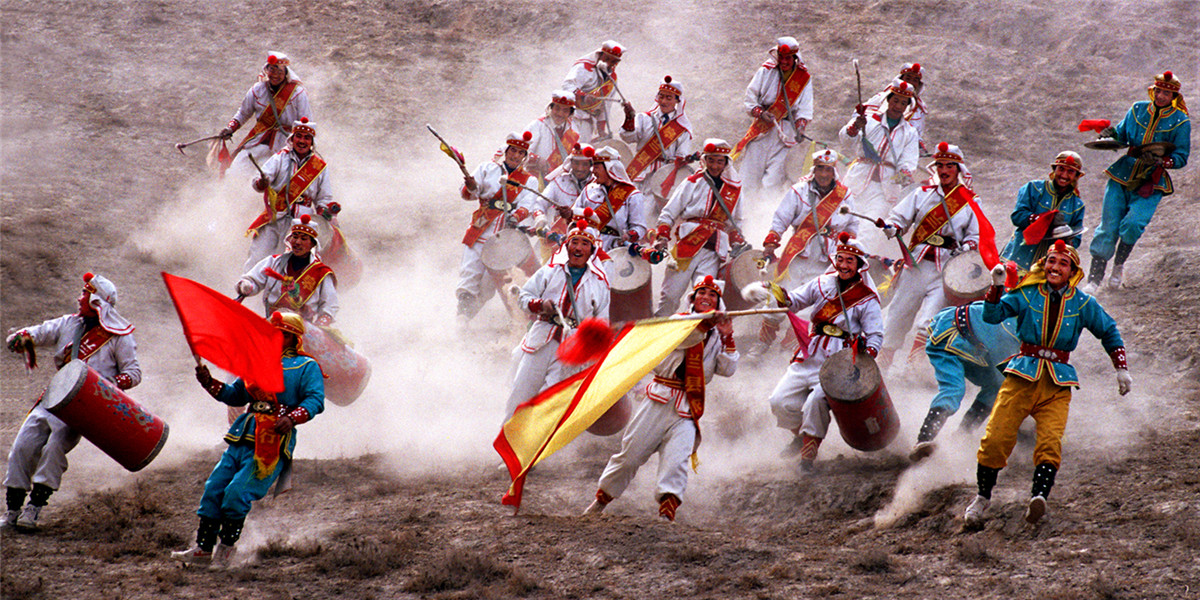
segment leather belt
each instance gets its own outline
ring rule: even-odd
[[[1034,344],[1022,343],[1020,349],[1020,355],[1040,359],[1048,360],[1052,362],[1063,364],[1067,364],[1071,353],[1068,351]]]
[[[248,405],[248,412],[260,414],[273,414],[275,411],[275,405],[271,402],[260,400],[255,400]]]

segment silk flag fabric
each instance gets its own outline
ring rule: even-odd
[[[238,376],[249,386],[255,386],[267,393],[278,393],[284,391],[283,373],[280,358],[283,342],[283,334],[266,320],[235,300],[192,280],[162,272],[162,277],[180,318],[184,333],[193,354],[210,362],[219,368]]]
[[[502,499],[503,504],[519,508],[526,474],[538,462],[564,447],[594,423],[630,389],[687,338],[702,320],[696,319],[665,319],[627,325],[606,353],[591,367],[547,389],[518,407],[511,418],[504,424],[493,445],[503,459],[512,479],[512,485]]]

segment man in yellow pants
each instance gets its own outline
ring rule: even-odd
[[[1121,395],[1128,394],[1132,381],[1127,368],[1124,345],[1115,322],[1093,297],[1075,288],[1083,277],[1078,252],[1059,239],[1018,285],[1004,294],[1005,267],[999,264],[993,271],[993,285],[987,294],[982,316],[985,322],[996,324],[1016,315],[1021,352],[1011,359],[977,454],[977,478],[978,494],[966,509],[965,520],[968,527],[981,527],[999,471],[1004,467],[1015,445],[1020,424],[1029,415],[1036,423],[1037,440],[1034,451],[1035,469],[1031,494],[1025,520],[1033,525],[1041,518],[1061,460],[1061,440],[1066,425],[1072,386],[1079,387],[1076,371],[1068,362],[1070,352],[1076,348],[1081,333],[1085,328],[1099,339],[1117,371],[1118,390]]]

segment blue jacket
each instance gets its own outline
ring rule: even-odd
[[[1172,142],[1175,146],[1175,150],[1170,156],[1174,162],[1173,169],[1179,169],[1186,165],[1190,152],[1190,121],[1188,115],[1172,106],[1158,109],[1150,101],[1142,101],[1134,104],[1122,120],[1115,128],[1115,139],[1120,142],[1132,145],[1140,145],[1152,142]],[[1129,183],[1136,158],[1123,155],[1110,166],[1105,173],[1114,181],[1125,186]],[[1165,173],[1155,189],[1167,196],[1174,191],[1169,173]]]
[[[286,356],[282,360],[285,391],[276,394],[276,401],[289,408],[302,407],[307,410],[311,419],[323,411],[325,398],[323,375],[316,360],[308,356]],[[256,419],[255,413],[246,412],[239,416],[230,427],[224,438],[227,443],[254,442]],[[244,382],[239,378],[232,383],[225,384],[217,397],[219,401],[232,406],[244,406],[253,401],[252,397],[246,390]],[[284,437],[283,456],[290,459],[296,443],[296,429],[294,428]]]
[[[1041,257],[1034,256],[1039,245],[1025,245],[1023,235],[1030,222],[1031,216],[1058,209],[1067,224],[1077,231],[1083,227],[1085,205],[1075,189],[1071,191],[1061,198],[1056,198],[1053,184],[1045,180],[1028,182],[1019,191],[1015,207],[1011,215],[1011,220],[1016,229],[1002,253],[1003,257],[1014,261],[1023,269],[1028,270],[1036,259]],[[1072,246],[1078,248],[1082,240],[1082,235],[1065,239]]]
[[[1050,286],[1043,284],[1020,287],[1003,295],[998,303],[984,303],[982,314],[984,321],[995,324],[1013,316],[1017,317],[1017,334],[1020,342],[1049,347],[1069,352],[1076,348],[1082,331],[1086,329],[1099,339],[1106,352],[1110,353],[1124,345],[1115,321],[1093,297],[1071,286],[1064,287],[1062,317],[1059,322],[1048,322],[1044,315],[1048,307]],[[1044,369],[1049,369],[1055,383],[1062,386],[1078,386],[1077,373],[1072,365],[1065,363],[1057,363],[1047,359],[1018,355],[1010,360],[1005,372],[1035,382],[1042,374]]]
[[[933,347],[958,356],[963,360],[980,366],[991,367],[1000,366],[1019,351],[1019,343],[1016,333],[1016,320],[1009,318],[998,324],[986,323],[983,319],[984,302],[978,301],[966,305],[969,326],[966,333],[956,324],[955,313],[960,307],[948,307],[940,311],[931,322],[928,328],[927,348]]]

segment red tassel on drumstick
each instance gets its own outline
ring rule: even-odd
[[[606,320],[592,317],[582,321],[574,333],[563,341],[557,350],[557,356],[563,363],[571,365],[582,365],[593,361],[600,357],[608,348],[615,334]]]

